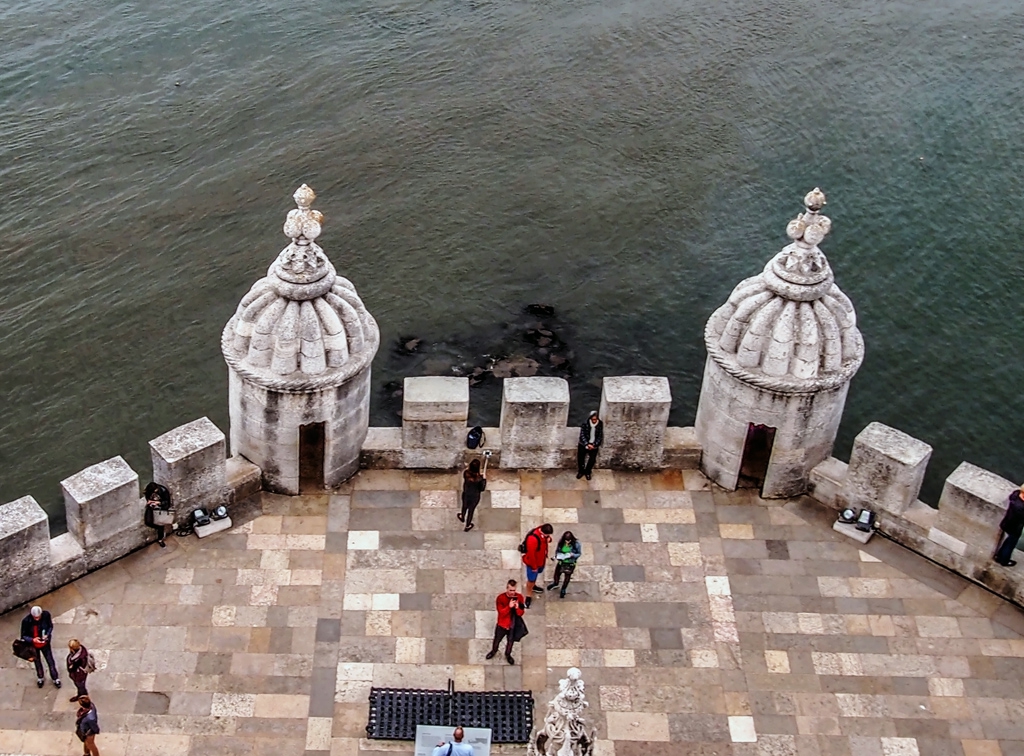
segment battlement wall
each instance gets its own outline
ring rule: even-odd
[[[906,547],[1020,605],[1024,605],[1024,580],[1019,570],[999,564],[992,559],[998,544],[1000,522],[1007,508],[1008,495],[1019,485],[965,461],[947,477],[936,509],[917,499],[932,450],[929,445],[898,430],[879,423],[871,423],[856,437],[849,464],[831,457],[811,470],[808,488],[811,497],[837,510],[867,508],[876,513],[878,531]]]
[[[937,510],[917,500],[932,447],[895,429],[874,422],[857,436],[849,464],[830,457],[812,469],[807,493],[834,509],[865,507],[877,512],[879,532],[1018,604],[1024,605],[1024,583],[1016,572],[993,562],[999,523],[1014,483],[966,462],[947,478]],[[491,468],[559,469],[575,467],[579,427],[568,426],[569,386],[562,378],[506,378],[499,426],[485,429],[485,442],[479,449],[466,449],[470,398],[465,378],[419,377],[406,379],[402,427],[370,427],[359,458],[362,468],[456,469],[489,451]],[[12,609],[154,541],[155,532],[143,524],[144,507],[138,474],[119,456],[83,469],[62,482],[69,532],[50,539],[47,515],[30,495],[0,506],[0,579],[6,590],[0,600],[0,613]],[[241,456],[227,457],[224,433],[204,417],[169,431],[149,443],[155,480],[170,489],[177,519],[185,518],[196,508],[227,504],[236,525],[261,514],[262,470]],[[667,426],[671,398],[667,378],[626,376],[605,379],[599,409],[605,436],[597,467],[640,470],[699,468],[702,452],[694,428]]]

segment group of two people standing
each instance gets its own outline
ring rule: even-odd
[[[592,411],[580,428],[577,452],[577,479],[585,478],[590,481],[599,450],[603,442],[603,424],[596,411]],[[461,510],[457,516],[460,522],[464,523],[464,530],[468,532],[474,528],[473,517],[487,483],[486,474],[486,460],[481,470],[480,459],[473,459],[463,473],[461,504]]]

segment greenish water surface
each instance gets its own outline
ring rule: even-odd
[[[280,227],[297,184],[313,185],[328,221],[320,242],[381,324],[384,345],[375,364],[374,424],[398,424],[386,385],[425,365],[390,352],[398,336],[416,335],[467,361],[476,358],[531,301],[551,303],[573,349],[573,421],[596,403],[604,374],[667,374],[674,394],[673,424],[692,425],[703,364],[702,325],[740,279],[755,274],[786,241],[783,230],[809,188],[825,189],[835,230],[823,244],[841,286],[857,307],[868,355],[852,386],[836,452],[845,459],[854,435],[873,419],[893,425],[935,446],[923,496],[934,504],[946,475],[964,459],[1014,479],[1024,477],[1016,438],[1024,410],[1021,375],[1021,233],[1024,25],[1019,5],[1005,0],[828,2],[571,0],[567,2],[258,0],[246,3],[14,0],[0,8],[0,240],[0,503],[31,493],[63,525],[59,480],[118,453],[148,477],[148,439],[204,414],[227,431],[226,372],[219,350],[219,334],[240,298],[286,243]],[[495,383],[474,390],[474,421],[496,424],[500,405]]]

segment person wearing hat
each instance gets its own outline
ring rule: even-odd
[[[1009,495],[1007,510],[1000,524],[1000,532],[997,538],[998,547],[993,559],[999,564],[1005,566],[1013,566],[1018,563],[1012,559],[1013,553],[1024,529],[1024,487],[1023,483],[1020,488]]]
[[[591,479],[599,448],[603,442],[603,423],[600,419],[597,411],[591,411],[586,421],[581,425],[578,443],[577,457],[578,469],[576,478],[579,479],[585,476],[587,480]]]
[[[21,635],[23,640],[32,644],[36,651],[34,662],[37,675],[37,684],[41,689],[45,682],[45,677],[42,662],[42,656],[46,659],[48,670],[55,686],[60,688],[61,684],[51,648],[51,642],[53,627],[50,613],[34,605],[27,616],[21,622]]]

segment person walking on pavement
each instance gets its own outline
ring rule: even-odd
[[[68,644],[70,650],[66,659],[66,665],[69,676],[76,687],[76,695],[70,698],[70,702],[77,702],[83,697],[88,697],[86,682],[90,671],[90,656],[88,650],[76,639],[71,639]]]
[[[565,598],[566,591],[577,562],[581,555],[581,545],[571,531],[565,531],[561,537],[555,549],[554,557],[556,561],[556,566],[552,582],[547,587],[548,592],[554,590],[558,585],[560,577],[565,576],[560,592],[560,598]]]
[[[1018,563],[1011,558],[1024,529],[1024,484],[1018,489],[1009,494],[1007,510],[1000,524],[1000,530],[997,540],[997,550],[993,559],[1002,566],[1014,566]]]
[[[95,738],[100,732],[97,713],[95,706],[87,695],[79,698],[79,708],[76,714],[76,726],[75,731],[76,735],[83,744],[84,756],[100,756],[100,752],[95,742]]]
[[[463,743],[464,731],[462,727],[458,725],[453,732],[452,738],[451,742],[440,742],[433,752],[431,756],[474,756],[473,746],[467,743]]]
[[[473,459],[463,474],[462,507],[458,517],[459,521],[465,524],[465,532],[473,529],[474,525],[472,521],[475,510],[479,503],[482,493],[486,487],[486,468],[482,473],[479,459]]]
[[[521,618],[524,612],[524,597],[516,591],[517,581],[513,579],[508,581],[505,591],[497,596],[496,601],[497,618],[492,648],[486,656],[488,660],[492,659],[496,654],[503,639],[507,638],[505,653],[506,660],[510,665],[514,665],[515,661],[512,655],[513,645],[515,641],[514,626]]]
[[[534,592],[535,583],[545,567],[548,556],[548,551],[554,526],[546,523],[529,531],[520,547],[522,554],[522,561],[526,568],[527,583],[526,590],[525,608],[530,608]]]
[[[37,675],[37,684],[41,689],[45,682],[45,678],[43,666],[43,656],[45,658],[51,678],[55,686],[60,688],[61,684],[52,652],[51,643],[53,628],[51,614],[37,606],[33,606],[27,616],[21,622],[21,635],[23,640],[32,644],[36,652],[34,662]]]
[[[591,411],[586,421],[581,425],[578,443],[577,456],[578,471],[576,476],[577,480],[584,477],[590,481],[599,449],[603,442],[603,422],[599,417],[597,411]]]

